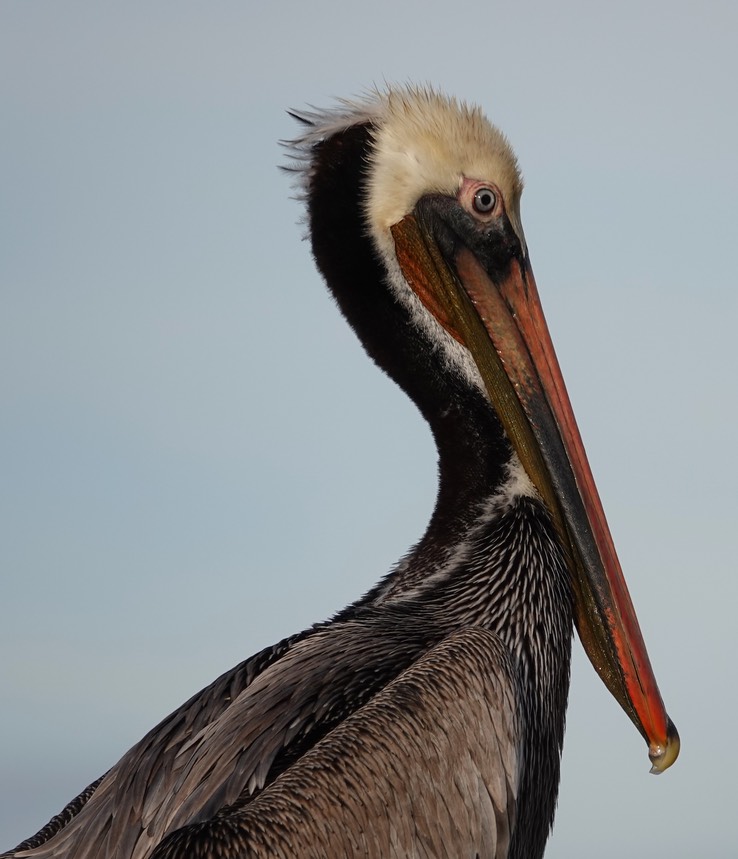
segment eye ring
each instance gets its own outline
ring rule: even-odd
[[[480,187],[474,194],[472,204],[474,211],[480,214],[485,215],[490,213],[495,209],[497,202],[497,195],[495,191],[488,187]]]

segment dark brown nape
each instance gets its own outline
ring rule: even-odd
[[[459,374],[451,372],[440,351],[412,321],[408,309],[398,301],[387,282],[387,272],[368,234],[363,212],[371,132],[370,125],[362,124],[333,135],[314,147],[307,197],[310,234],[315,260],[341,311],[358,336],[370,358],[409,395],[431,426],[439,452],[440,492],[432,530],[442,540],[445,520],[500,484],[511,452],[501,425],[488,401]]]

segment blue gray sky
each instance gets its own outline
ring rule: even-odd
[[[376,582],[421,534],[434,502],[436,460],[429,433],[409,401],[367,361],[314,271],[277,141],[296,133],[286,108],[319,105],[385,82],[426,82],[480,105],[513,141],[526,177],[523,222],[544,307],[664,698],[683,738],[682,757],[667,775],[649,776],[645,745],[576,646],[559,808],[548,858],[735,856],[733,722],[737,704],[735,660],[736,395],[735,390],[738,13],[731,2],[386,2],[132,2],[121,4],[3,0],[0,15],[0,566],[2,577],[0,640],[0,848],[29,836],[166,714],[224,670],[281,637],[329,616]]]

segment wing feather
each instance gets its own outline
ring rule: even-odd
[[[178,859],[223,856],[264,857],[409,857],[506,856],[514,820],[518,780],[519,730],[515,676],[508,653],[496,635],[484,629],[468,629],[451,635],[435,646],[359,710],[342,722],[251,802],[227,815],[173,832],[152,854],[152,859]]]
[[[361,619],[332,624],[279,644],[256,666],[240,665],[241,679],[230,672],[159,725],[113,768],[78,815],[45,844],[18,856],[81,859],[217,856],[443,856],[448,845],[467,839],[484,846],[484,855],[505,856],[517,793],[518,731],[513,674],[506,650],[494,634],[477,628],[454,633],[439,643],[439,627],[404,616],[393,625],[369,612]],[[479,803],[482,784],[490,799]]]

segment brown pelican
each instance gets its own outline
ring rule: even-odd
[[[371,357],[409,394],[429,423],[439,451],[440,483],[435,511],[423,538],[382,582],[332,619],[267,648],[217,679],[164,720],[38,833],[7,855],[80,859],[174,859],[178,857],[541,857],[556,805],[574,623],[595,669],[646,740],[654,771],[666,769],[678,755],[678,736],[664,709],[599,501],[537,296],[519,213],[522,182],[510,145],[479,111],[427,89],[405,88],[342,104],[335,111],[297,114],[304,133],[293,145],[294,165],[303,189],[314,256],[334,297]]]

